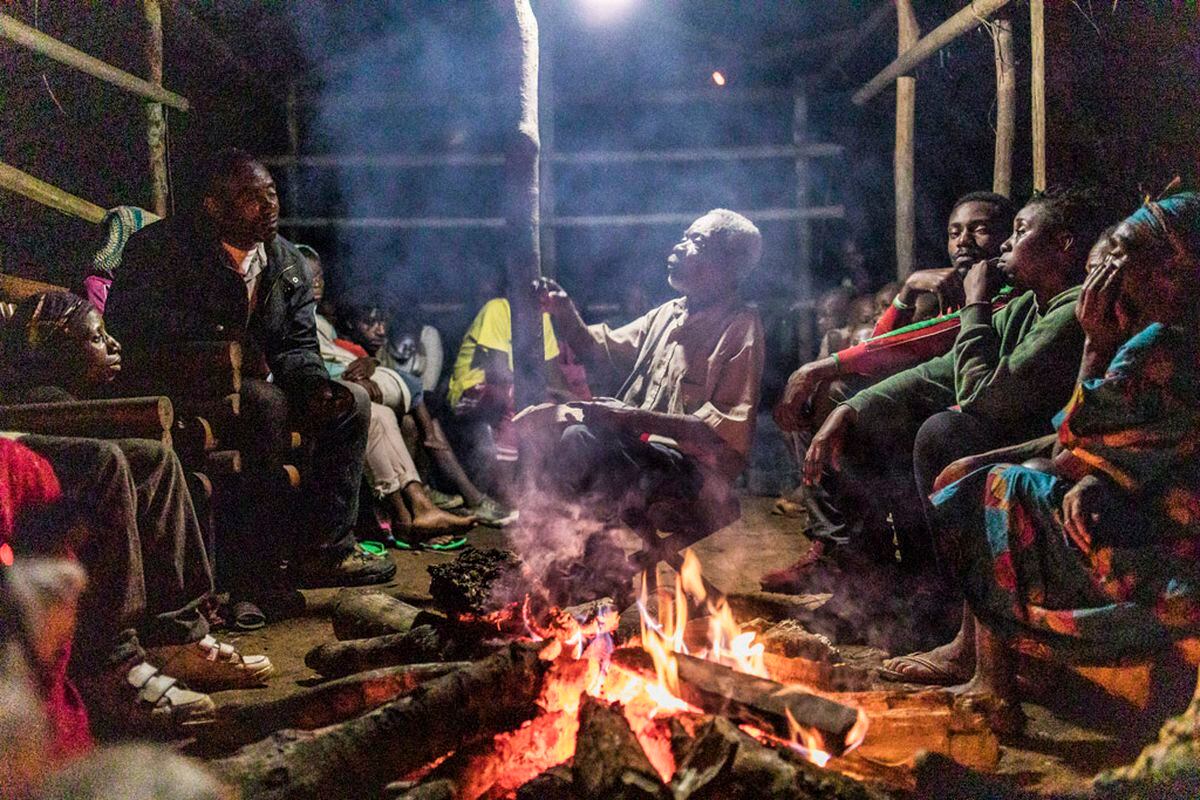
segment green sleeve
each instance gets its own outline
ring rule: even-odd
[[[861,422],[880,416],[895,419],[903,415],[911,419],[921,420],[954,404],[955,400],[953,388],[954,366],[951,354],[947,353],[889,377],[858,393],[845,402],[859,414]]]
[[[1075,293],[1060,296],[1043,317],[1034,324],[1007,355],[1001,355],[1003,337],[1019,333],[1007,329],[1022,322],[1009,314],[1015,304],[1008,306],[987,323],[985,314],[972,314],[982,309],[966,309],[962,326],[952,351],[956,400],[964,411],[975,413],[1002,427],[1049,428],[1051,418],[1069,400],[1076,378],[1083,346],[1083,333],[1075,317]]]

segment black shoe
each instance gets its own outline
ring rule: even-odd
[[[379,556],[368,553],[356,546],[353,550],[345,554],[321,555],[307,559],[298,565],[297,577],[297,585],[308,588],[355,586],[386,583],[395,575],[396,567],[387,556]]]

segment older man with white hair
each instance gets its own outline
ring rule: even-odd
[[[758,264],[762,249],[762,236],[750,220],[732,211],[717,208],[694,221],[667,258],[669,284],[684,296],[667,302],[625,326],[585,325],[568,294],[552,281],[542,281],[542,302],[553,316],[555,329],[585,362],[604,364],[626,377],[615,397],[569,404],[555,416],[561,426],[548,454],[546,474],[561,491],[610,516],[636,520],[651,504],[666,500],[699,509],[715,507],[708,500],[729,496],[733,481],[746,466],[752,441],[764,359],[764,334],[759,313],[738,298],[738,283]]]

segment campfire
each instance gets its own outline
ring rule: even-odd
[[[815,657],[833,659],[833,647],[790,623],[777,624],[766,631],[739,623],[729,600],[706,589],[698,559],[689,551],[673,584],[649,595],[644,579],[633,607],[622,615],[616,603],[607,598],[559,608],[534,590],[515,600],[502,587],[531,586],[517,559],[499,551],[468,552],[452,564],[433,566],[435,603],[445,616],[419,610],[381,594],[348,594],[335,611],[334,626],[342,641],[315,648],[306,661],[325,676],[345,676],[311,692],[326,692],[324,707],[340,704],[344,717],[387,703],[382,708],[317,734],[287,730],[222,762],[250,797],[321,797],[311,786],[299,793],[278,790],[281,765],[305,773],[330,751],[321,744],[341,736],[332,747],[344,776],[362,768],[346,739],[377,750],[380,736],[422,734],[388,764],[388,780],[400,779],[412,797],[497,798],[586,797],[871,797],[859,780],[905,787],[912,756],[920,749],[936,750],[976,767],[995,764],[996,742],[980,723],[953,709],[943,696],[834,691]],[[292,726],[313,729],[334,721],[311,711],[292,715]],[[363,795],[379,794],[378,776],[359,787]],[[253,788],[271,778],[270,792]],[[238,729],[254,728],[243,714]],[[296,706],[311,709],[318,696]],[[428,663],[457,659],[446,667]]]

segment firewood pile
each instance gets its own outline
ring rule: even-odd
[[[476,798],[885,798],[913,787],[913,761],[920,750],[941,753],[968,768],[991,769],[999,756],[996,740],[979,718],[959,710],[941,693],[908,694],[863,690],[870,682],[861,669],[842,662],[834,645],[792,621],[757,620],[743,633],[723,598],[697,598],[676,585],[676,595],[641,599],[642,626],[635,634],[618,625],[619,609],[605,597],[562,609],[549,605],[533,591],[518,600],[511,592],[522,572],[518,559],[498,551],[468,551],[455,562],[434,567],[433,609],[419,609],[382,593],[343,592],[332,613],[337,640],[310,651],[305,663],[329,680],[275,702],[226,708],[208,736],[238,750],[213,764],[247,800],[326,800],[331,797]]]

